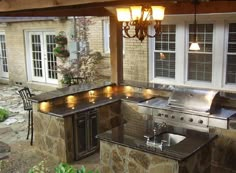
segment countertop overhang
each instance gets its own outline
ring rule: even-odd
[[[100,140],[105,141],[119,145],[120,145],[134,149],[152,154],[154,154],[175,160],[179,161],[183,161],[195,153],[215,139],[217,137],[216,135],[203,132],[177,127],[172,126],[168,126],[168,127],[167,131],[176,134],[180,134],[186,136],[186,139],[175,145],[168,147],[167,147],[162,150],[158,148],[151,147],[147,146],[145,142],[146,142],[144,138],[145,132],[142,134],[133,135],[129,134],[129,130],[127,124],[122,124],[124,125],[118,126],[97,136]]]

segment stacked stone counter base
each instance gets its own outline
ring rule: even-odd
[[[125,173],[123,172],[130,173],[153,173],[158,171],[156,170],[161,170],[161,173],[178,173],[178,162],[173,160],[162,157],[155,155],[153,155],[136,150],[118,145],[109,143],[107,142],[101,141],[100,144],[100,156],[101,172],[104,173]]]
[[[72,123],[71,117],[61,118],[53,116],[48,116],[48,114],[46,114],[38,112],[34,112],[34,126],[35,138],[34,145],[42,152],[49,154],[54,157],[54,158],[64,162],[69,162],[73,161],[73,142]],[[37,107],[37,104],[34,104],[35,107]],[[36,108],[33,110],[37,110]]]
[[[210,163],[211,155],[206,151],[209,151],[209,146],[204,148],[204,149],[199,151],[189,158],[181,162],[156,155],[151,154],[140,151],[112,143],[107,142],[103,141],[100,141],[100,161],[101,169],[100,169],[102,173],[161,173],[210,173]]]

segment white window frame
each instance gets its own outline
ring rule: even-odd
[[[7,48],[6,40],[6,36],[5,31],[1,31],[0,29],[0,34],[5,36],[5,40],[6,52],[7,66],[8,72],[4,72],[2,68],[3,68],[3,64],[1,64],[3,62],[0,62],[0,74],[1,72],[0,77],[0,78],[9,79],[9,62]],[[0,53],[1,55],[1,51]],[[1,59],[0,61],[2,61]]]
[[[149,81],[155,83],[165,84],[174,85],[179,85],[180,83],[184,83],[184,71],[186,70],[180,67],[186,60],[185,57],[184,59],[180,59],[184,57],[181,55],[181,50],[183,53],[183,47],[185,47],[186,42],[179,42],[177,41],[184,38],[185,41],[186,37],[185,32],[186,28],[183,26],[185,26],[185,22],[183,20],[180,16],[171,16],[166,18],[165,19],[162,23],[162,24],[169,25],[175,25],[176,27],[176,44],[177,42],[179,43],[175,45],[175,78],[158,77],[154,77],[154,59],[155,43],[155,39],[153,38],[149,38],[149,43],[148,41],[149,47]],[[153,29],[149,32],[153,33]],[[184,49],[184,53],[185,55],[185,51]]]
[[[109,18],[102,20],[103,30],[103,50],[105,54],[110,54],[110,22]],[[123,38],[123,56],[125,53],[125,38]]]
[[[225,32],[223,33],[225,33],[224,37],[225,35],[224,46],[224,64],[223,62],[224,66],[224,70],[223,81],[222,86],[226,89],[233,90],[231,89],[236,89],[236,82],[235,84],[231,83],[228,83],[227,85],[226,80],[226,76],[227,64],[227,60],[228,46],[229,26],[230,23],[236,23],[236,20],[229,20],[225,21]]]
[[[110,52],[110,23],[109,18],[107,19],[105,19],[102,21],[103,25],[103,41],[104,39],[103,43],[104,49],[104,53],[109,54]]]
[[[31,48],[30,41],[29,43],[30,37],[29,39],[30,35],[31,32],[36,34],[40,34],[42,38],[41,39],[42,42],[46,42],[44,37],[42,33],[46,34],[49,33],[54,33],[56,35],[55,31],[53,30],[24,30],[25,40],[26,60],[27,72],[27,76],[28,82],[37,82],[49,84],[53,85],[57,85],[59,83],[58,80],[60,79],[51,79],[47,78],[47,74],[48,75],[46,71],[47,71],[47,63],[44,62],[42,65],[43,74],[46,75],[45,78],[45,80],[38,77],[34,77],[33,74],[33,65],[31,61],[31,55],[30,55],[32,51]],[[44,52],[46,48],[45,47],[41,47],[42,49],[42,53],[45,54],[45,52]],[[44,43],[42,44],[45,46],[47,46]],[[44,56],[43,57],[44,59]]]
[[[171,85],[178,85],[190,87],[207,88],[211,89],[224,90],[236,90],[236,84],[226,84],[226,71],[227,55],[228,35],[228,30],[227,25],[230,23],[236,23],[235,19],[236,13],[214,14],[197,14],[197,24],[213,24],[212,63],[212,81],[210,82],[200,81],[188,80],[188,55],[189,43],[188,45],[189,37],[189,31],[188,26],[193,23],[193,15],[185,16],[187,15],[172,15],[166,16],[162,23],[165,24],[172,24],[176,25],[176,44],[176,61],[176,71],[175,80],[168,79],[154,78],[154,53],[155,39],[149,39],[149,81],[155,83]]]
[[[165,77],[159,77],[161,76],[155,77],[155,54],[156,52],[171,53],[175,53],[175,64],[176,62],[176,45],[177,47],[176,41],[176,37],[175,39],[175,51],[170,51],[162,50],[164,51],[159,50],[155,50],[155,38],[152,39],[149,39],[150,46],[152,46],[153,51],[151,52],[152,60],[152,69],[153,69],[151,73],[152,73],[151,76],[154,80],[155,81],[157,81],[161,83],[164,83],[168,81],[168,82],[175,83],[176,75],[176,63],[175,66],[175,78]],[[177,30],[177,25],[175,24],[169,24],[166,23],[162,25],[175,25],[176,27],[175,38],[176,36]]]
[[[214,60],[213,60],[215,56],[214,57],[215,44],[214,46],[215,40],[215,22],[213,21],[199,21],[198,24],[213,24],[213,33],[212,50],[212,78],[211,82],[205,81],[192,80],[188,80],[188,69],[189,59],[188,55],[189,51],[189,24],[193,24],[188,22],[186,24],[186,46],[185,48],[186,52],[185,56],[186,60],[185,67],[186,71],[185,72],[185,84],[189,86],[196,86],[208,87],[213,87],[212,85],[215,77],[214,76]],[[203,52],[203,54],[208,54],[208,52]]]

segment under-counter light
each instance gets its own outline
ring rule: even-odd
[[[47,112],[49,112],[50,107],[50,103],[48,102],[41,102],[39,105],[39,107],[40,111]]]
[[[90,90],[88,93],[89,97],[95,97],[95,91],[94,90]]]
[[[105,95],[108,99],[109,98],[112,96],[113,92],[112,87],[111,86],[107,86],[104,90]]]
[[[73,96],[74,95],[70,95],[66,97],[66,102],[69,103],[76,102],[77,101],[77,97]]]
[[[112,93],[112,87],[111,86],[107,86],[105,89],[105,93]]]
[[[89,103],[94,103],[95,102],[95,98],[93,97],[89,97]]]
[[[67,107],[72,109],[76,106],[77,102],[77,97],[72,95],[70,95],[66,97],[66,101]]]

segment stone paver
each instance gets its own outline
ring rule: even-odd
[[[0,85],[0,108],[8,109],[6,110],[10,111],[10,113],[9,117],[5,122],[1,122],[0,125],[0,141],[1,141],[8,144],[14,143],[15,141],[24,140],[26,139],[27,131],[28,112],[23,109],[23,104],[21,98],[18,93],[17,91],[21,89],[23,87],[4,85]],[[36,94],[42,93],[39,91],[31,91]],[[16,122],[9,125],[6,125],[10,123],[8,122]]]
[[[6,159],[0,161],[0,173],[27,173],[29,169],[43,160],[45,160],[45,166],[49,167],[52,173],[54,168],[58,162],[51,158],[45,155],[40,152],[38,152],[34,146],[30,146],[30,141],[26,140],[27,130],[28,116],[28,112],[23,110],[23,104],[20,96],[17,91],[23,87],[3,85],[0,85],[0,107],[9,110],[10,112],[9,118],[4,122],[0,122],[0,157],[4,157],[10,152],[9,157]],[[13,120],[14,118],[15,122],[11,124],[7,125],[8,120]],[[32,91],[32,93],[37,94],[42,93],[39,91]]]

